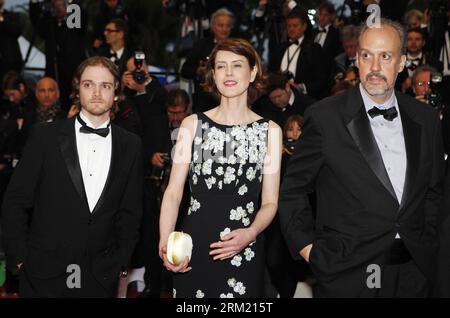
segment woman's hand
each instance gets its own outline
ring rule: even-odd
[[[186,256],[184,260],[178,265],[173,265],[175,264],[170,263],[167,257],[167,246],[165,245],[159,248],[159,255],[162,260],[163,260],[163,264],[167,270],[177,273],[184,273],[189,271],[193,268],[189,267],[188,268],[189,262],[189,258]]]
[[[224,260],[233,257],[240,252],[252,242],[256,239],[257,233],[253,228],[240,228],[233,231],[225,235],[221,239],[221,241],[215,242],[210,245],[211,250],[209,254],[212,256],[214,260]]]

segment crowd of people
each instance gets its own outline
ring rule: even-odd
[[[259,1],[250,19],[254,32],[244,31],[241,1],[200,1],[193,8],[183,1],[175,1],[175,9],[183,11],[181,39],[196,39],[180,53],[180,79],[192,82],[193,91],[164,86],[149,72],[148,57],[139,48],[138,39],[129,38],[134,20],[120,0],[103,0],[93,26],[93,40],[87,42],[85,16],[81,14],[82,28],[68,28],[66,0],[52,0],[48,9],[42,2],[30,1],[30,22],[45,43],[46,73],[35,85],[25,79],[17,39],[20,34],[15,15],[5,10],[0,0],[0,42],[0,68],[2,101],[0,107],[1,242],[8,264],[7,288],[23,297],[115,297],[120,277],[126,277],[129,269],[145,267],[143,297],[279,297],[293,298],[299,281],[312,281],[314,297],[413,297],[450,296],[450,267],[449,182],[445,183],[445,159],[450,149],[450,55],[450,2],[421,10],[407,10],[407,1],[362,1],[350,6],[352,15],[345,17],[328,1],[316,8],[315,25],[301,1]],[[167,240],[175,229],[190,234],[194,243],[193,256],[173,265],[167,256]],[[75,264],[79,270],[81,287],[67,287],[67,266]],[[367,285],[368,266],[376,264],[382,271],[377,289]],[[382,18],[372,26],[367,6],[379,4]],[[174,9],[167,1],[160,2],[169,11]]]

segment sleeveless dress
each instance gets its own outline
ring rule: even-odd
[[[266,154],[269,123],[267,119],[261,119],[250,124],[230,126],[218,124],[202,113],[198,113],[198,123],[192,147],[192,156],[189,172],[189,182],[191,190],[191,199],[189,209],[180,230],[191,235],[193,242],[193,249],[190,265],[193,269],[186,273],[178,273],[174,275],[174,297],[189,298],[212,298],[263,297],[264,257],[264,249],[262,236],[260,236],[232,258],[214,261],[210,254],[210,243],[219,241],[222,236],[236,229],[250,226],[259,208],[259,200],[262,184],[262,173],[263,161]]]

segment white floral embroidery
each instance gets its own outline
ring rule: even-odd
[[[219,167],[215,170],[216,174],[220,176],[224,174],[224,170],[222,166]]]
[[[246,287],[244,286],[242,282],[237,282],[235,286],[233,288],[234,292],[241,294],[239,295],[244,295],[246,291]]]
[[[236,284],[236,280],[235,278],[231,278],[227,280],[227,283],[229,287],[233,288]]]
[[[247,247],[244,252],[245,258],[248,262],[249,261],[255,256],[255,254],[251,249],[250,247]]]
[[[228,228],[226,228],[221,232],[220,233],[220,239],[222,240],[224,236],[230,233],[231,232],[230,228],[226,227]]]
[[[243,169],[241,164],[238,169],[238,176],[241,176],[243,172]]]
[[[235,164],[236,164],[236,160],[237,160],[236,156],[233,154],[229,156],[227,161],[229,165],[230,164],[232,165]]]
[[[236,176],[234,174],[235,170],[236,169],[228,166],[226,169],[224,177],[224,184],[229,184],[236,179]]]
[[[246,205],[246,210],[247,208],[248,213],[252,214],[254,211],[254,204],[255,203],[251,202]]]
[[[238,255],[235,255],[231,261],[231,263],[232,265],[237,267],[241,266],[242,256]]]
[[[213,184],[217,183],[216,182],[216,178],[212,176],[209,178],[205,179],[206,184],[209,190],[210,189],[211,189]]]
[[[194,169],[194,173],[198,175],[200,175],[201,171],[201,166],[203,165],[199,164],[195,164]]]
[[[202,146],[202,148],[206,150],[210,150],[216,153],[219,151],[223,151],[224,144],[226,139],[226,133],[220,130],[215,127],[211,127],[211,128],[206,135],[208,136]]]
[[[204,130],[209,129],[209,124],[210,123],[206,122],[202,124],[202,129],[206,129]]]
[[[218,187],[221,191],[222,187],[222,181],[219,181],[218,183]]]
[[[246,176],[249,181],[251,181],[255,178],[256,174],[256,170],[254,169],[252,168],[254,167],[249,167],[246,172]]]
[[[217,159],[217,160],[219,164],[224,164],[228,161],[227,160],[225,157],[221,156]]]
[[[198,178],[196,174],[195,173],[192,177],[193,184],[196,185],[198,182]]]
[[[198,157],[198,152],[196,149],[193,154],[193,161],[196,162],[198,160],[199,156]]]
[[[226,293],[228,294],[221,293],[220,296],[220,298],[234,298],[234,295],[231,293]]]
[[[202,170],[202,174],[205,175],[210,175],[211,173],[212,161],[211,157],[210,159],[208,159],[203,163]]]
[[[189,216],[192,212],[196,212],[201,206],[200,202],[199,202],[192,197],[191,196],[190,208],[189,206],[188,214]]]
[[[247,193],[248,189],[246,185],[245,184],[241,186],[238,191],[239,195],[245,195],[243,194]]]
[[[242,222],[245,227],[246,225],[246,227],[250,225],[250,221],[249,218],[245,217],[246,218],[242,218]]]
[[[197,290],[196,293],[196,298],[204,298],[205,294],[200,290]]]
[[[200,145],[202,142],[202,138],[198,136],[196,136],[194,140],[195,145]]]

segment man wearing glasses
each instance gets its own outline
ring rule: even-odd
[[[132,53],[127,46],[126,40],[127,38],[127,26],[126,22],[120,19],[114,19],[109,22],[104,29],[104,33],[108,46],[100,52],[100,55],[107,57],[118,67],[120,75],[122,75],[126,67],[126,64],[129,58],[132,57]]]

